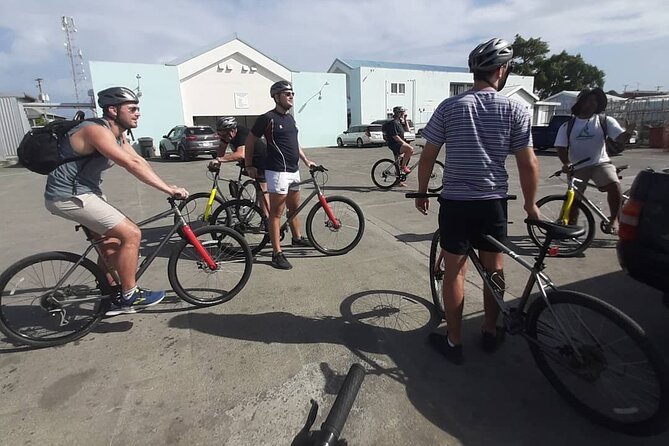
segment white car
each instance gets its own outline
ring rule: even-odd
[[[404,134],[404,140],[409,143],[415,141],[416,137],[414,130],[413,124],[411,120],[408,121],[409,125],[409,131],[405,131]],[[372,122],[372,124],[378,124],[382,126],[386,123],[392,120],[390,119],[385,119],[381,120],[377,120]]]
[[[381,146],[385,144],[383,137],[381,125],[369,124],[364,125],[356,125],[352,126],[337,137],[337,146],[342,147],[346,145],[354,145],[359,148],[366,146],[373,145]]]

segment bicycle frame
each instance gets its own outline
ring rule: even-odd
[[[284,223],[280,226],[280,232],[284,232],[287,230],[290,223],[306,206],[315,196],[317,196],[328,218],[335,229],[339,229],[340,225],[332,212],[320,187],[314,177],[314,171],[310,171],[311,178],[297,183],[298,186],[309,184],[314,184],[314,189],[308,197],[304,199],[297,209],[290,213],[290,214]]]

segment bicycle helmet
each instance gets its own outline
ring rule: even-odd
[[[292,90],[292,86],[290,82],[282,80],[275,83],[271,86],[270,91],[270,96],[273,97],[277,94],[283,91],[290,90]]]
[[[393,114],[396,115],[399,113],[408,111],[407,110],[407,109],[401,106],[397,106],[393,107]]]
[[[493,38],[477,46],[469,55],[468,61],[470,72],[481,71],[493,71],[510,61],[513,57],[513,49],[510,43],[500,38]]]
[[[235,118],[233,117],[221,117],[217,119],[216,129],[217,131],[221,131],[226,130],[233,129],[237,128],[237,122]]]
[[[139,100],[137,96],[131,89],[124,87],[112,87],[98,92],[98,104],[103,109],[108,106],[113,106],[120,105],[124,103],[139,103]]]

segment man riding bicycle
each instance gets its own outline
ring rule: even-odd
[[[165,291],[152,291],[138,287],[135,280],[135,274],[137,270],[141,231],[132,221],[116,208],[108,203],[100,188],[103,173],[117,163],[141,181],[173,197],[187,198],[188,192],[183,188],[165,183],[155,172],[145,159],[137,154],[124,136],[124,132],[136,127],[140,115],[139,100],[133,91],[125,87],[113,87],[98,92],[98,103],[103,112],[104,125],[89,121],[84,121],[70,131],[60,147],[65,158],[78,158],[59,166],[48,175],[44,196],[46,208],[54,214],[81,224],[93,232],[96,238],[106,237],[100,245],[100,252],[109,266],[115,269],[120,280],[121,292],[106,315],[132,313],[158,303],[165,297]]]
[[[239,125],[234,117],[221,117],[217,120],[216,131],[220,138],[221,143],[218,150],[217,158],[210,163],[217,167],[220,163],[237,162],[243,168],[245,162],[246,146],[245,146],[249,131],[246,127]],[[255,179],[259,189],[262,193],[262,198],[257,196],[258,203],[265,215],[269,215],[269,201],[267,195],[267,186],[264,166],[267,147],[259,137],[255,141],[252,153],[252,162],[256,169],[256,174]],[[229,145],[231,148],[231,153],[225,154]]]
[[[393,120],[384,125],[389,149],[393,152],[395,159],[401,156],[401,171],[406,174],[410,172],[408,165],[410,159],[414,152],[412,147],[404,138],[405,132],[409,132],[408,120],[405,107],[395,106],[393,109]],[[404,182],[399,185],[405,186]]]
[[[513,50],[509,42],[496,38],[479,45],[469,54],[469,67],[474,77],[474,87],[463,94],[445,99],[438,107],[422,133],[427,141],[419,161],[419,192],[426,193],[430,175],[441,146],[445,145],[446,157],[439,213],[440,240],[444,265],[443,296],[447,325],[446,335],[432,333],[429,338],[430,344],[452,362],[458,364],[463,361],[461,331],[464,296],[464,280],[467,267],[467,252],[472,247],[479,250],[480,260],[489,273],[496,273],[503,278],[503,255],[498,248],[485,240],[481,235],[486,234],[502,241],[506,238],[508,177],[505,166],[506,157],[512,153],[516,158],[524,200],[524,208],[530,218],[538,218],[539,211],[535,204],[535,196],[538,180],[538,164],[532,148],[530,115],[522,104],[498,93],[504,86],[511,69]],[[484,288],[484,322],[482,328],[482,348],[487,351],[495,350],[499,341],[496,325],[499,310],[491,293]],[[429,199],[420,198],[415,201],[416,208],[425,215],[429,208]]]

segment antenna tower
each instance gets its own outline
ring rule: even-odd
[[[64,45],[66,49],[66,53],[69,59],[74,87],[76,102],[80,104],[80,84],[86,81],[87,79],[84,68],[83,57],[82,51],[76,47],[74,40],[74,35],[77,31],[73,17],[62,16],[61,21],[62,30],[65,32],[66,38]]]

